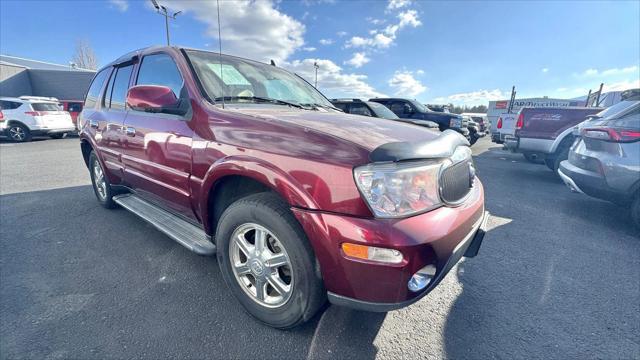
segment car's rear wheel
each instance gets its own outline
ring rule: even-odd
[[[112,198],[114,194],[100,162],[97,157],[94,151],[91,151],[89,158],[89,162],[90,174],[95,195],[99,203],[106,208],[114,208],[116,205]]]
[[[223,277],[233,293],[247,311],[263,323],[278,328],[291,328],[311,318],[325,302],[325,293],[320,275],[316,270],[314,253],[303,231],[286,204],[273,193],[259,193],[240,199],[228,207],[220,218],[216,234],[217,256]]]
[[[53,139],[61,139],[65,137],[66,137],[67,133],[57,133],[53,134],[48,135]]]
[[[7,129],[7,135],[12,141],[17,142],[26,142],[31,141],[32,137],[29,128],[22,124],[16,123],[12,123]]]

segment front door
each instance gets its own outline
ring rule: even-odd
[[[189,179],[191,172],[191,150],[193,131],[190,126],[190,122],[185,117],[178,115],[137,111],[130,109],[124,123],[124,146],[122,158],[125,170],[125,181],[138,195],[188,218],[195,219],[190,199]],[[142,58],[135,85],[160,85],[170,87],[181,101],[189,101],[183,88],[183,79],[173,59],[168,54],[160,53],[146,56]]]

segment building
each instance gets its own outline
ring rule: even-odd
[[[95,73],[94,71],[34,60],[5,55],[0,55],[0,96],[11,97],[16,97],[28,95],[33,96],[55,97],[61,100],[73,100],[84,99],[85,94]]]

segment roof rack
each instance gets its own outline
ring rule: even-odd
[[[53,97],[48,97],[30,96],[20,96],[19,99],[26,100],[45,101],[49,101],[56,102],[60,101],[57,98]]]

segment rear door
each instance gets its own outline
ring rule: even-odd
[[[191,173],[191,149],[193,132],[188,117],[177,115],[130,110],[125,122],[125,136],[123,156],[125,171],[125,181],[141,196],[178,214],[195,219],[190,200],[189,178]],[[190,100],[184,85],[183,77],[172,57],[164,52],[144,56],[141,61],[135,85],[159,85],[168,87],[173,90],[177,98],[188,104]]]

